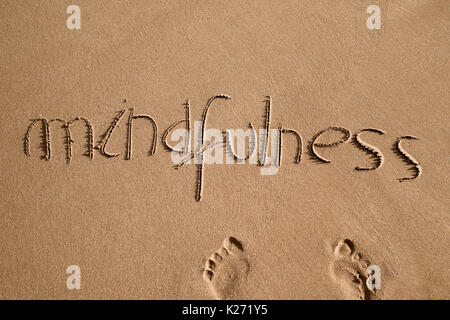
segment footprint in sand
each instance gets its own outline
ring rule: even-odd
[[[212,292],[217,299],[235,299],[239,296],[239,292],[242,285],[246,280],[250,267],[242,245],[238,240],[232,237],[229,237],[224,240],[221,248],[210,256],[210,258],[206,260],[203,276],[205,280],[208,284]]]
[[[371,290],[367,287],[366,282],[368,277],[367,268],[371,263],[367,260],[362,258],[361,254],[355,251],[355,247],[352,241],[348,239],[344,239],[339,242],[334,249],[335,260],[331,266],[331,272],[334,279],[339,285],[345,294],[347,299],[352,299],[371,300],[375,299],[376,290]]]

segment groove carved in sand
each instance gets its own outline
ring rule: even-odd
[[[422,169],[418,161],[411,155],[405,150],[403,148],[401,144],[402,139],[403,140],[418,140],[418,138],[413,136],[402,136],[396,140],[395,147],[397,152],[403,157],[405,161],[412,165],[415,171],[414,175],[411,177],[406,177],[397,179],[401,182],[406,181],[413,180],[417,178],[421,175],[422,171]]]
[[[226,94],[218,94],[218,95],[211,97],[208,101],[204,110],[202,117],[201,128],[199,140],[200,140],[200,145],[203,146],[205,142],[204,140],[205,134],[205,129],[208,112],[211,105],[214,100],[219,99],[223,99],[228,100],[232,98]],[[204,165],[203,160],[203,153],[199,153],[199,163],[197,166],[197,172],[196,185],[197,183],[196,192],[196,201],[200,201],[202,196],[203,184]]]
[[[264,118],[265,120],[264,126],[265,130],[263,140],[260,144],[260,151],[259,162],[260,166],[264,166],[266,163],[267,154],[268,146],[269,134],[271,123],[271,114],[272,100],[271,96],[266,96],[266,110]]]
[[[300,135],[296,130],[291,129],[287,129],[283,128],[280,124],[280,136],[281,138],[281,134],[290,134],[295,136],[297,141],[297,151],[295,161],[295,163],[299,164],[301,161],[301,159],[303,151],[303,146],[302,139]],[[281,141],[282,141],[280,137],[280,153],[281,151]],[[280,162],[281,164],[281,159]]]
[[[354,138],[354,140],[358,147],[362,150],[369,153],[374,155],[377,159],[377,160],[376,164],[372,167],[366,168],[368,167],[362,167],[358,166],[354,169],[359,170],[374,170],[378,168],[383,164],[384,158],[384,157],[380,150],[374,146],[367,143],[361,140],[360,135],[360,133],[365,132],[373,132],[382,135],[386,134],[385,133],[384,131],[377,129],[369,128],[367,129],[362,129],[355,133]]]
[[[319,161],[325,163],[331,163],[331,161],[326,159],[322,157],[316,152],[315,147],[334,147],[344,143],[350,138],[350,131],[343,127],[331,126],[317,133],[312,139],[310,145],[310,150],[312,155]],[[332,143],[324,143],[316,142],[319,136],[331,130],[338,131],[340,131],[344,133],[344,137],[337,141]]]
[[[103,155],[107,157],[116,157],[120,155],[120,153],[114,154],[112,154],[106,151],[106,148],[110,138],[114,130],[117,126],[120,120],[126,111],[126,109],[122,109],[119,113],[113,120],[111,125],[108,130],[104,136],[102,141],[99,145],[98,148]]]
[[[77,117],[67,122],[68,121],[59,118],[48,120],[44,118],[34,119],[29,126],[24,139],[25,145],[25,153],[27,156],[31,156],[30,151],[30,135],[33,128],[35,124],[39,121],[43,122],[44,128],[44,139],[45,159],[50,161],[51,157],[50,124],[53,122],[60,122],[65,130],[66,163],[70,164],[72,157],[72,144],[74,141],[71,133],[70,128],[73,123],[77,121],[83,121],[88,129],[87,139],[88,137],[88,151],[86,154],[92,160],[94,156],[94,132],[93,127],[91,123],[88,119],[81,117]]]
[[[34,126],[37,122],[41,121],[44,127],[44,141],[43,145],[45,152],[44,158],[49,161],[51,157],[50,140],[49,122],[47,119],[43,118],[38,118],[40,119],[34,119],[31,123],[27,129],[24,140],[24,145],[25,153],[27,156],[31,156],[30,147],[30,135],[32,130]]]
[[[128,127],[127,142],[127,151],[126,160],[130,160],[132,156],[132,145],[133,129],[132,131],[133,125],[133,121],[136,119],[143,119],[148,120],[152,124],[153,130],[153,137],[151,147],[149,153],[150,156],[154,155],[156,151],[156,147],[158,130],[157,125],[153,118],[147,115],[134,115],[134,108],[130,108],[129,111]]]
[[[189,152],[190,146],[190,103],[188,99],[187,102],[184,104],[186,109],[186,118],[179,121],[171,125],[164,133],[162,137],[162,140],[164,148],[169,151],[173,152],[177,152],[180,154],[186,154]],[[172,146],[168,143],[168,137],[172,130],[176,128],[180,123],[185,123],[186,135],[185,140],[185,144],[182,149],[179,149]]]
[[[240,163],[241,163],[250,159],[254,154],[256,150],[256,142],[257,138],[256,131],[252,123],[250,122],[249,121],[248,127],[251,131],[252,135],[249,137],[249,146],[247,154],[248,155],[243,158],[239,157],[235,152],[234,149],[234,143],[228,131],[224,131],[225,138],[224,138],[226,145],[226,150],[227,154],[228,154]]]

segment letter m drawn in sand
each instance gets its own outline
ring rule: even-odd
[[[51,150],[50,127],[51,122],[60,122],[65,130],[66,159],[68,165],[70,164],[72,157],[72,143],[74,142],[70,129],[71,125],[75,122],[80,120],[84,122],[87,128],[88,150],[87,155],[91,159],[93,159],[93,151],[94,149],[93,144],[94,136],[93,127],[89,120],[81,117],[77,117],[67,122],[67,121],[58,118],[48,121],[47,119],[43,118],[34,119],[29,126],[26,133],[24,140],[24,151],[27,156],[31,156],[30,150],[31,134],[32,130],[37,122],[41,122],[43,125],[43,133],[42,137],[43,141],[42,145],[45,152],[44,158],[47,160],[51,160]]]

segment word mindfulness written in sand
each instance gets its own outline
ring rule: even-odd
[[[204,164],[223,164],[246,163],[261,166],[261,175],[275,175],[280,168],[283,148],[283,136],[288,135],[295,137],[297,144],[294,163],[300,164],[304,150],[304,141],[299,132],[293,129],[286,128],[280,123],[276,129],[271,128],[272,101],[271,97],[267,97],[265,104],[264,126],[257,133],[251,122],[246,129],[228,129],[224,131],[206,127],[209,111],[218,99],[228,100],[232,98],[224,93],[209,98],[203,111],[201,121],[194,121],[191,126],[190,104],[188,100],[185,104],[185,117],[169,126],[161,136],[161,141],[164,148],[172,153],[171,158],[174,164],[174,168],[178,169],[185,165],[193,163],[197,168],[196,189],[196,200],[201,201],[204,184]],[[133,108],[121,110],[113,120],[106,132],[102,135],[98,144],[94,148],[94,127],[89,119],[82,117],[77,117],[69,121],[58,118],[53,119],[39,118],[31,120],[24,138],[24,151],[27,156],[31,156],[30,150],[31,134],[37,123],[41,123],[41,128],[34,129],[41,131],[42,147],[44,154],[42,158],[50,161],[52,157],[52,148],[51,133],[52,123],[59,123],[65,131],[66,162],[70,165],[73,155],[72,149],[73,139],[71,127],[76,121],[84,124],[87,130],[87,151],[85,155],[93,159],[95,150],[105,157],[114,158],[121,154],[108,151],[108,145],[114,135],[115,130],[121,121],[127,121],[126,146],[125,160],[132,160],[133,132],[133,126],[137,120],[148,122],[152,129],[150,140],[149,156],[155,155],[157,149],[158,133],[158,127],[156,122],[150,115],[136,115]],[[323,148],[335,148],[352,140],[354,145],[374,159],[373,165],[368,167],[357,166],[354,170],[367,171],[377,170],[383,165],[384,157],[381,151],[376,147],[367,143],[361,138],[362,134],[385,135],[384,130],[373,128],[364,128],[359,130],[352,135],[349,129],[338,126],[330,126],[314,134],[308,145],[309,152],[314,160],[322,163],[330,163],[331,161],[323,157],[319,150]],[[407,140],[417,140],[414,136],[406,135],[397,138],[393,149],[396,154],[401,157],[412,171],[411,176],[397,179],[401,182],[417,179],[421,174],[422,170],[419,162],[402,147],[402,141]],[[330,142],[320,142],[320,137],[329,132],[337,132],[341,137]],[[194,147],[191,146],[191,137],[193,133]],[[168,141],[179,141],[175,146]],[[268,150],[269,143],[271,145],[269,157]]]

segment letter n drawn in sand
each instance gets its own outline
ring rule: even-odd
[[[155,154],[156,150],[157,136],[157,125],[153,118],[147,115],[134,115],[134,108],[130,108],[129,111],[128,127],[127,140],[127,149],[126,160],[130,160],[132,156],[132,149],[133,125],[133,121],[136,119],[144,119],[150,121],[152,125],[153,129],[153,137],[151,147],[149,153],[150,156]]]

